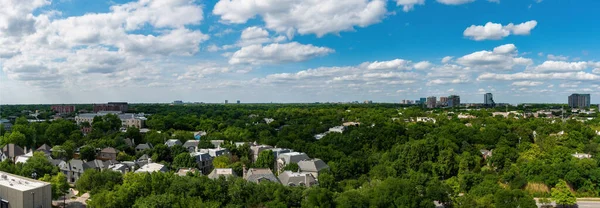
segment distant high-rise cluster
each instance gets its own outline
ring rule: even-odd
[[[569,107],[574,108],[589,108],[591,99],[590,94],[575,94],[577,93],[570,95],[568,98],[568,103]]]
[[[495,104],[492,93],[486,93],[484,96],[484,106],[489,107],[495,107]]]
[[[450,107],[459,107],[460,105],[460,96],[456,95],[452,95],[448,97],[447,102],[447,106]]]
[[[435,108],[437,103],[437,98],[434,96],[429,96],[431,97],[427,97],[426,104],[428,109],[429,108]]]

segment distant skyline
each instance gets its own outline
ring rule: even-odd
[[[135,103],[167,103],[177,100],[212,103],[239,100],[243,103],[297,103],[365,101],[397,103],[403,100],[417,100],[421,97],[459,95],[462,103],[482,103],[485,92],[493,93],[495,103],[566,103],[571,93],[591,93],[591,104],[600,102],[600,25],[596,16],[600,1],[590,0],[568,1],[544,0],[293,0],[139,0],[135,1],[41,0],[2,0],[0,6],[0,104],[101,103],[116,101]]]

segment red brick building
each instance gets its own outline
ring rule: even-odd
[[[95,113],[99,112],[100,111],[116,111],[127,112],[128,110],[128,103],[126,102],[110,102],[106,104],[94,104],[93,108]]]
[[[60,114],[66,114],[75,112],[75,106],[73,105],[53,105],[55,106],[51,106],[51,109],[56,112]]]

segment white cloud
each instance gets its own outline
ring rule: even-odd
[[[452,56],[447,56],[443,58],[442,58],[441,62],[445,64],[451,61],[453,58]]]
[[[463,35],[477,41],[486,40],[499,40],[510,35],[529,35],[531,30],[535,28],[538,21],[532,20],[516,25],[512,23],[505,26],[498,23],[487,22],[484,26],[478,25],[472,25],[464,30]]]
[[[85,83],[89,89],[99,86],[120,86],[141,84],[159,77],[160,72],[157,68],[171,56],[189,56],[199,52],[199,44],[210,38],[198,30],[189,29],[185,26],[200,24],[203,19],[202,6],[187,0],[162,1],[156,0],[142,0],[111,6],[106,13],[89,13],[79,16],[61,17],[58,11],[38,11],[51,2],[40,0],[25,0],[23,1],[0,1],[0,9],[0,60],[4,73],[12,80],[21,81],[31,86],[52,87],[63,87],[67,90],[81,90],[80,83]],[[151,34],[135,34],[142,28]]]
[[[326,47],[318,47],[310,44],[304,45],[297,42],[292,42],[283,44],[275,43],[264,46],[258,45],[252,45],[243,47],[232,55],[229,61],[230,64],[271,64],[275,63],[298,62],[326,55],[334,52],[334,50]]]
[[[405,70],[410,70],[411,68],[408,64],[411,62],[406,60],[400,59],[393,59],[395,60],[387,61],[381,61],[383,62],[376,61],[371,63],[367,62],[363,63],[363,65],[365,65],[368,70],[388,70],[392,69]]]
[[[592,73],[599,74],[600,74],[600,68],[595,68],[597,69],[594,69],[593,68]]]
[[[266,43],[271,41],[269,37],[269,32],[264,29],[259,27],[253,26],[247,28],[243,30],[241,34],[240,41],[237,45],[243,46]]]
[[[576,88],[580,86],[578,85],[582,83],[580,82],[572,82],[570,83],[562,83],[558,86],[561,88]]]
[[[491,51],[480,51],[469,54],[462,57],[458,58],[456,62],[462,65],[471,67],[477,69],[484,69],[507,70],[512,70],[515,66],[520,65],[526,66],[533,64],[533,60],[521,57],[517,57],[517,51],[516,47],[512,44],[505,44],[507,45],[502,45],[495,48]]]
[[[567,56],[558,55],[548,54],[547,57],[547,59],[554,60],[562,61],[566,61],[570,58]]]
[[[574,72],[581,71],[587,68],[589,63],[585,62],[576,62],[554,61],[545,61],[540,65],[533,67],[529,70],[539,72]]]
[[[478,76],[477,80],[498,80],[502,81],[523,80],[562,80],[585,81],[600,81],[600,75],[597,75],[584,72],[576,72],[554,73],[538,73],[518,72],[520,73],[508,74],[484,73]]]
[[[436,85],[453,84],[458,84],[469,83],[470,81],[469,77],[466,76],[466,75],[462,75],[458,77],[453,79],[435,79],[431,80],[428,82],[427,83],[428,86]]]
[[[286,34],[290,37],[295,33],[304,34],[314,34],[319,37],[331,33],[336,34],[342,31],[352,31],[355,26],[364,27],[380,22],[384,18],[387,11],[385,0],[347,0],[343,1],[333,0],[284,1],[278,0],[221,0],[214,5],[213,14],[220,16],[222,21],[228,23],[242,24],[255,17],[260,17],[265,23],[266,28],[273,30],[279,33]]]
[[[437,0],[437,2],[448,5],[459,5],[473,2],[476,0]]]
[[[515,86],[526,86],[530,87],[537,86],[544,84],[543,82],[529,81],[517,81],[519,82],[514,82],[510,85]]]
[[[413,65],[414,68],[418,70],[423,70],[431,68],[433,65],[433,64],[427,61],[423,61],[419,62]]]
[[[410,11],[414,9],[414,5],[423,5],[425,4],[425,0],[396,0],[397,7],[398,6],[403,6],[403,11],[406,12]]]

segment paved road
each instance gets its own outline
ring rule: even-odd
[[[600,206],[600,201],[580,201],[577,203],[579,208],[599,208]],[[538,207],[541,207],[541,204],[537,203]],[[553,202],[552,205],[555,205]]]

